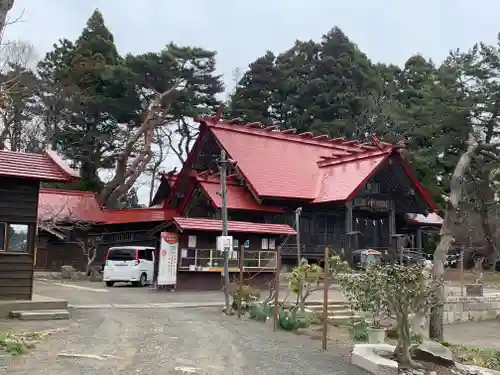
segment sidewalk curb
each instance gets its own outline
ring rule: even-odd
[[[68,307],[70,309],[80,309],[84,310],[95,309],[167,309],[184,308],[223,307],[225,303],[221,302],[197,302],[190,303],[172,302],[170,303],[156,303],[134,304],[91,304],[85,305],[73,304],[69,304]]]

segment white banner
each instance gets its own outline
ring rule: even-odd
[[[161,240],[158,273],[157,285],[176,285],[177,277],[178,253],[179,242],[177,233],[165,232],[161,232]]]

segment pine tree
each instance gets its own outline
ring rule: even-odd
[[[52,87],[58,86],[64,90],[64,105],[65,119],[58,130],[56,142],[58,149],[67,157],[80,167],[82,177],[80,188],[98,192],[102,187],[102,182],[98,174],[99,169],[112,167],[118,140],[123,136],[119,125],[132,121],[140,108],[140,102],[135,90],[132,72],[128,70],[117,51],[112,34],[106,27],[101,12],[95,10],[79,38],[73,43],[67,40],[61,40],[39,65],[39,73]]]

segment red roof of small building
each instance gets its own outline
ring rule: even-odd
[[[79,174],[68,166],[54,151],[47,151],[42,154],[16,152],[5,150],[0,150],[0,176],[6,176],[40,180],[45,181],[56,181],[65,182],[80,178]]]
[[[98,204],[94,193],[74,190],[66,190],[46,188],[41,188],[39,193],[38,212],[38,216],[41,220],[50,221],[63,221],[100,222],[104,222],[105,218],[102,212],[100,205]]]
[[[230,209],[250,211],[271,212],[280,213],[284,212],[282,208],[259,204],[245,186],[241,186],[237,181],[232,181],[229,177],[226,187],[226,193],[227,207]],[[206,178],[208,179],[198,178],[200,185],[206,193],[216,208],[221,208],[222,204],[222,198],[220,194],[220,178]]]
[[[228,221],[228,232],[247,233],[277,234],[282,235],[295,235],[296,231],[288,225],[282,224],[268,224],[247,222],[235,221]],[[197,218],[192,218],[174,217],[173,220],[174,224],[181,230],[213,231],[218,232],[222,231],[222,221],[220,220]]]
[[[169,221],[178,214],[175,209],[153,208],[131,208],[127,209],[123,209],[103,210],[103,214],[105,219],[105,224],[120,224],[142,222]]]

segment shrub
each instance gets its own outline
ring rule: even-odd
[[[341,277],[340,282],[347,296],[355,308],[372,313],[375,317],[384,314],[389,314],[395,317],[396,325],[397,345],[394,353],[402,367],[419,367],[411,358],[410,353],[413,338],[410,329],[409,315],[426,313],[437,301],[435,293],[437,287],[431,283],[423,265],[404,266],[396,264],[387,265],[375,265],[369,268],[365,273],[355,277]]]

